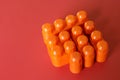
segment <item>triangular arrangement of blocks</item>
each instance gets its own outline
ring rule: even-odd
[[[56,19],[53,23],[46,23],[42,25],[42,31],[43,39],[48,51],[52,64],[56,67],[61,67],[68,64],[69,66],[70,71],[73,73],[80,73],[80,71],[84,68],[88,68],[92,66],[96,62],[105,62],[106,59],[108,54],[108,44],[106,40],[104,40],[104,39],[101,32],[95,28],[94,21],[93,21],[88,18],[87,13],[87,12],[82,10],[76,13],[78,14],[75,15],[68,15],[64,18],[66,19]]]

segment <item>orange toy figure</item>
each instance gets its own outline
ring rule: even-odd
[[[84,25],[84,29],[86,34],[91,34],[92,32],[95,28],[94,22],[90,20],[89,20],[85,22]]]
[[[43,40],[47,48],[51,61],[53,65],[53,66],[57,67],[61,67],[67,64],[69,64],[69,68],[72,73],[75,74],[80,73],[82,69],[83,65],[84,65],[85,68],[89,68],[89,67],[93,66],[96,58],[96,62],[105,62],[108,55],[108,45],[107,41],[105,41],[103,37],[101,32],[98,30],[96,28],[93,20],[89,20],[89,19],[87,16],[87,12],[83,10],[80,11],[76,13],[76,15],[71,14],[66,16],[65,19],[60,18],[55,20],[52,24],[50,23],[46,23],[42,25],[42,32]]]
[[[91,45],[87,45],[83,47],[83,53],[84,63],[84,67],[88,67],[88,68],[92,66],[94,64],[95,56],[94,49]]]
[[[102,40],[102,33],[100,31],[96,30],[92,32],[91,35],[91,39],[92,43],[96,45],[97,42],[101,40]]]
[[[75,25],[77,21],[77,17],[73,15],[69,15],[67,16],[66,16],[65,20],[67,24],[66,28],[65,29],[65,30],[69,30],[70,29]]]
[[[61,59],[63,58],[61,58],[63,54],[63,47],[59,45],[55,45],[51,50],[51,51],[50,55],[52,60],[52,64],[56,67],[61,67],[62,65]]]
[[[47,33],[52,33],[54,29],[53,25],[49,23],[45,23],[47,24],[42,25],[42,32]]]
[[[56,45],[58,42],[58,37],[54,35],[52,36],[50,36],[47,41],[47,45],[48,47],[52,47]]]
[[[42,33],[45,44],[47,44],[47,41],[49,37],[53,35],[54,29],[53,25],[49,23],[45,23],[47,24],[43,24],[42,27]]]
[[[80,36],[83,32],[82,28],[79,26],[73,26],[71,30],[72,34],[72,38],[75,42],[76,43],[78,42],[76,41],[78,36]]]
[[[100,31],[96,30],[92,32],[90,36],[90,39],[91,43],[94,47],[96,50],[96,45],[98,41],[102,40],[103,36],[102,38],[102,33]]]
[[[61,31],[59,34],[59,38],[61,42],[62,43],[63,43],[68,40],[70,39],[70,35],[68,31]]]
[[[82,48],[86,45],[88,44],[88,40],[87,36],[83,35],[80,35],[80,37],[79,35],[77,39],[78,49],[81,53],[82,52]]]
[[[83,24],[87,19],[87,15],[86,11],[82,11],[84,10],[77,12],[77,16],[79,24]]]
[[[105,62],[106,59],[108,54],[108,43],[104,40],[100,40],[102,41],[98,41],[97,46],[96,61],[99,62]]]
[[[75,74],[81,73],[80,72],[82,69],[82,57],[80,53],[78,52],[74,52],[70,54],[70,58],[69,65],[70,71]]]
[[[67,40],[64,44],[65,53],[67,53],[69,55],[76,50],[76,47],[74,42],[70,40],[68,42]]]
[[[55,33],[59,33],[60,32],[64,29],[66,24],[65,25],[65,20],[61,19],[58,19],[54,21]]]

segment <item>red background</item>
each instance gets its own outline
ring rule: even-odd
[[[0,0],[0,80],[120,80],[120,41],[120,11],[119,0]],[[104,35],[105,39],[109,42],[110,48],[109,55],[110,53],[110,55],[105,63],[99,64],[101,63],[96,63],[93,67],[88,69],[84,69],[80,74],[76,75],[72,74],[69,70],[67,66],[60,68],[54,68],[51,63],[45,46],[42,39],[41,30],[41,25],[45,23],[46,22],[52,22],[56,19],[59,18],[63,18],[67,15],[69,14],[73,14],[82,9],[83,9],[87,11],[89,15],[89,18],[94,20],[97,26],[96,27],[100,30],[101,30]]]

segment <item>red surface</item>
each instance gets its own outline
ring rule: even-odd
[[[120,32],[120,7],[119,0],[62,0],[30,0],[0,0],[0,80],[114,80],[120,80],[120,36],[119,38]],[[71,13],[73,14],[82,9],[87,10],[91,19],[95,20],[97,26],[96,27],[101,30],[104,34],[105,39],[109,42],[110,48],[110,55],[107,61],[106,62],[101,64],[97,63],[91,68],[87,69],[84,69],[81,73],[77,75],[73,75],[69,70],[67,66],[60,68],[54,68],[51,63],[49,57],[47,53],[47,50],[43,42],[41,32],[41,25],[46,22],[52,22],[56,19],[61,17],[63,18],[67,15]]]

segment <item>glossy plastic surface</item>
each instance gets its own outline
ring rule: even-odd
[[[77,15],[78,21],[81,23],[79,24],[83,24],[86,20],[87,18],[87,14],[86,11],[82,10],[78,12],[77,11]]]
[[[96,30],[92,32],[91,35],[91,39],[93,42],[97,42],[102,39],[102,33],[100,31]]]
[[[78,49],[81,53],[83,48],[83,47],[88,44],[88,40],[87,36],[83,35],[81,35],[77,37],[77,41]]]
[[[76,47],[74,42],[70,40],[68,41],[66,41],[63,46],[64,46],[65,52],[68,54],[70,54],[76,50]]]
[[[90,20],[89,20],[87,21],[86,21],[84,25],[85,33],[87,34],[91,34],[92,32],[95,28],[95,26],[94,21]]]
[[[67,16],[66,16],[65,20],[67,25],[68,26],[64,29],[67,30],[73,27],[77,22],[77,17],[74,15],[69,15]]]
[[[54,21],[54,25],[56,32],[57,33],[58,33],[64,29],[65,25],[65,21],[62,19],[58,19]]]
[[[96,57],[96,61],[99,62],[105,62],[108,55],[108,49],[109,51],[108,46],[108,45],[107,41],[103,40],[102,40],[98,42],[97,45],[97,51],[96,55],[97,55]]]
[[[68,31],[61,31],[59,34],[59,38],[61,42],[62,43],[63,43],[68,40],[70,39],[70,35]]]
[[[93,66],[93,65],[95,61],[95,53],[94,49],[91,45],[87,45],[83,47],[83,55],[84,63],[84,67],[90,68],[89,67]]]
[[[83,67],[83,62],[81,53],[77,52],[73,52],[73,54],[72,52],[70,56],[69,67],[71,72],[75,74],[76,74],[80,73]]]

